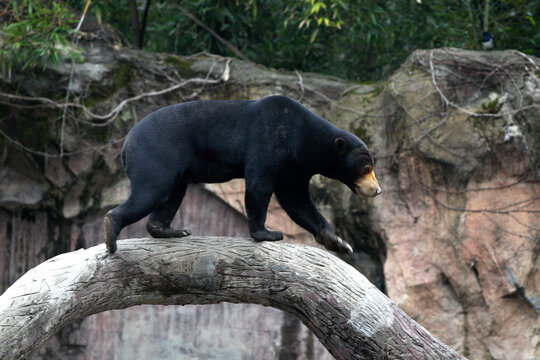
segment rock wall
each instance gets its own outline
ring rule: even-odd
[[[538,270],[540,197],[539,175],[540,101],[539,60],[517,52],[472,52],[455,49],[416,51],[388,81],[371,84],[358,84],[312,74],[278,72],[249,63],[213,56],[182,57],[114,49],[99,43],[86,44],[86,63],[76,64],[73,78],[69,64],[32,76],[15,71],[10,79],[1,78],[0,109],[0,289],[4,289],[28,269],[56,254],[101,242],[101,216],[127,196],[128,186],[117,158],[124,134],[137,121],[150,112],[168,104],[195,99],[255,99],[275,93],[294,97],[331,121],[363,138],[375,153],[377,174],[384,194],[374,199],[359,198],[343,185],[316,175],[310,185],[315,201],[340,234],[354,246],[355,254],[343,258],[359,269],[429,331],[471,359],[534,359],[540,357],[538,320],[540,285]],[[176,308],[147,306],[98,314],[62,331],[37,358],[127,358],[140,357],[321,359],[330,357],[299,321],[272,309],[246,305],[221,304],[214,306]],[[175,221],[199,234],[247,235],[242,200],[243,182],[192,187]],[[268,226],[284,230],[287,240],[315,244],[312,237],[289,220],[273,201]],[[145,236],[143,221],[123,231],[122,237]],[[63,102],[67,87],[70,91],[70,105]]]
[[[516,52],[481,53],[448,49],[417,52],[384,84],[387,94],[380,99],[381,109],[392,116],[383,121],[368,113],[364,119],[350,121],[352,127],[364,127],[379,160],[377,167],[385,190],[384,196],[373,201],[370,219],[386,244],[387,254],[384,271],[389,296],[409,314],[439,338],[471,359],[534,359],[540,357],[538,312],[539,276],[538,272],[540,189],[538,178],[538,140],[540,88],[538,66],[531,63],[532,59]],[[340,104],[352,107],[361,100],[353,98]]]

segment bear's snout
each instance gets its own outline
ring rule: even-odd
[[[368,173],[358,178],[355,182],[355,192],[361,195],[372,197],[382,194],[382,190],[379,185],[373,170]]]

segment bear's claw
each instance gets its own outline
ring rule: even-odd
[[[320,233],[315,236],[316,241],[321,244],[327,249],[329,250],[347,254],[353,253],[353,249],[349,244],[339,237],[334,234],[330,231],[324,228]]]
[[[180,230],[174,229],[168,226],[164,226],[158,223],[152,223],[148,222],[147,225],[147,230],[150,235],[155,238],[179,238],[191,235],[191,231],[187,230]]]

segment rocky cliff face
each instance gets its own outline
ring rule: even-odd
[[[284,94],[297,99],[336,124],[360,136],[372,148],[377,160],[376,170],[384,194],[374,199],[359,198],[339,183],[317,176],[312,181],[312,194],[339,234],[353,244],[356,253],[346,258],[430,332],[472,359],[532,359],[540,357],[538,312],[540,308],[540,278],[538,272],[540,198],[539,173],[540,145],[540,61],[517,52],[470,52],[454,49],[415,52],[389,80],[373,84],[358,84],[311,74],[277,72],[249,63],[212,56],[183,57],[118,50],[96,43],[87,45],[86,63],[76,64],[70,81],[71,64],[35,76],[14,72],[11,79],[2,78],[0,98],[0,289],[5,289],[25,271],[55,254],[101,243],[101,216],[127,196],[128,187],[120,166],[119,149],[126,131],[145,115],[165,105],[195,99],[259,98],[271,94]],[[130,358],[134,356],[176,358],[181,354],[187,358],[326,358],[330,357],[298,321],[270,308],[224,304],[210,307],[176,308],[141,307],[96,315],[63,331],[42,351],[39,357],[92,358]],[[192,187],[175,221],[201,235],[247,235],[243,206],[243,182]],[[291,222],[273,201],[268,226],[283,230],[289,240],[315,245],[311,236]],[[121,237],[145,236],[142,222],[124,230]],[[66,88],[71,93],[66,107]]]
[[[373,203],[373,221],[385,241],[388,251],[384,268],[389,296],[434,334],[472,359],[532,359],[540,357],[538,311],[538,297],[540,293],[538,272],[540,189],[538,182],[538,131],[540,124],[538,106],[540,91],[537,67],[520,53],[463,53],[457,50],[416,52],[386,84],[393,105],[385,109],[396,111],[396,119],[372,135],[373,142],[379,152],[389,156],[382,157],[386,195]]]

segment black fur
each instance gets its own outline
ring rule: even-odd
[[[126,138],[122,151],[123,164],[131,183],[131,194],[125,202],[108,213],[105,220],[105,240],[110,253],[116,252],[116,238],[122,228],[150,214],[147,229],[153,237],[179,237],[190,235],[190,231],[170,229],[170,224],[184,196],[188,183],[208,183],[223,182],[236,178],[246,178],[245,203],[251,237],[259,241],[274,241],[283,239],[282,232],[266,230],[265,223],[270,196],[274,193],[287,214],[298,224],[313,234],[318,241],[331,250],[351,253],[352,248],[332,232],[328,223],[315,207],[308,190],[309,179],[316,173],[342,181],[354,191],[354,182],[366,164],[373,166],[373,159],[365,143],[351,133],[338,128],[292,99],[281,96],[272,96],[256,101],[198,101],[169,106],[152,113],[132,128]]]

